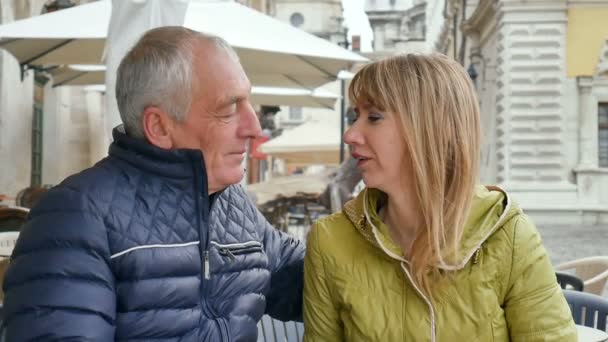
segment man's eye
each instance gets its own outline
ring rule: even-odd
[[[221,111],[217,112],[216,117],[223,120],[229,119],[235,115],[236,113],[236,104],[232,104],[225,106]]]
[[[236,112],[237,106],[237,104],[235,103],[233,103],[229,105],[224,109],[223,113],[227,115],[232,115]]]

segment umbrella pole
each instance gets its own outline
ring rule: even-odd
[[[340,159],[339,157],[340,165],[344,160],[344,146],[343,137],[345,129],[345,80],[340,78],[341,93],[340,108],[341,106],[340,113],[340,139],[339,137],[340,145]]]

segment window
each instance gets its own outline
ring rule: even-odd
[[[300,121],[303,119],[302,112],[302,108],[300,107],[290,107],[289,112],[289,120],[294,121]]]
[[[598,147],[599,167],[608,167],[608,103],[600,103],[598,107]]]
[[[298,12],[296,12],[291,15],[290,20],[291,25],[295,27],[301,27],[304,22],[304,18],[302,14]]]

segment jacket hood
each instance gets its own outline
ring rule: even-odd
[[[458,251],[449,255],[444,256],[445,263],[436,267],[448,270],[457,270],[463,268],[485,241],[512,217],[521,211],[510,199],[507,193],[498,187],[478,185],[475,190],[471,210],[467,219]],[[401,250],[391,237],[388,228],[381,220],[377,212],[387,195],[376,189],[366,188],[354,199],[344,205],[343,212],[355,227],[357,231],[363,235],[365,239],[382,250],[391,257],[402,261],[406,261]]]

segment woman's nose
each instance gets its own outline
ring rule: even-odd
[[[363,137],[361,133],[355,125],[354,125],[350,127],[349,127],[344,134],[343,138],[344,142],[345,143],[349,145],[362,144],[363,142]]]

